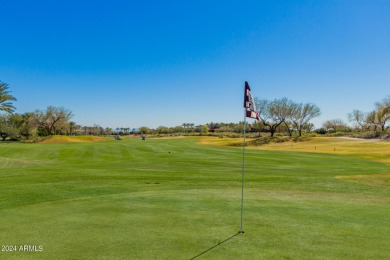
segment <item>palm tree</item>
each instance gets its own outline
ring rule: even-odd
[[[0,111],[4,111],[8,113],[13,113],[15,109],[15,108],[10,101],[16,101],[16,98],[9,94],[8,87],[8,85],[7,84],[0,81]]]

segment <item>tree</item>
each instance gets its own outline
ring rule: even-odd
[[[383,108],[384,113],[389,114],[390,114],[390,106]]]
[[[99,126],[101,125],[95,124],[94,123],[93,128],[92,126],[90,132],[92,135],[96,135],[98,136],[102,135],[102,134],[104,131],[103,127]]]
[[[193,132],[194,130],[194,124],[192,123],[183,123],[182,126],[185,130],[185,132]]]
[[[11,139],[15,139],[18,137],[19,133],[17,126],[17,119],[15,122],[16,117],[11,114],[6,114],[8,115],[0,115],[0,135],[4,142],[9,136]]]
[[[385,131],[389,126],[386,127],[387,122],[390,121],[390,96],[387,96],[389,97],[383,99],[381,102],[377,102],[376,104],[375,119],[377,125],[380,126],[382,131]]]
[[[35,129],[36,131],[37,125],[34,119],[34,113],[28,112],[27,113],[21,114],[17,114],[17,113],[9,115],[9,119],[13,126],[18,130],[19,134],[27,139],[29,139],[33,134],[33,133]]]
[[[308,123],[304,125],[302,129],[304,131],[308,133],[313,132],[315,128],[314,124],[312,123]]]
[[[35,120],[34,119],[34,113],[30,112],[29,112],[22,114],[22,124],[20,127],[20,134],[28,139],[29,139],[30,136],[33,136],[34,132],[37,128],[37,125]]]
[[[62,107],[60,107],[48,106],[46,110],[44,111],[39,110],[35,111],[35,120],[38,125],[41,129],[41,134],[44,135],[50,135],[57,134],[57,129],[61,128],[59,127],[64,127],[65,125],[73,115],[71,111]]]
[[[144,135],[148,134],[148,133],[150,129],[149,128],[144,126],[145,127],[140,127],[140,129],[139,129],[142,135]]]
[[[201,128],[201,133],[203,134],[207,134],[208,132],[208,126],[207,125],[203,125]]]
[[[379,131],[378,130],[378,127],[380,127],[384,126],[384,124],[382,120],[381,121],[382,115],[383,114],[379,112],[381,111],[372,110],[374,111],[369,112],[367,116],[367,122],[371,129],[373,127],[375,132]]]
[[[255,98],[256,105],[258,109],[259,115],[262,122],[269,130],[272,138],[277,129],[291,114],[291,105],[292,101],[291,101],[286,98],[277,99],[270,101],[265,99],[261,99]]]
[[[378,102],[375,104],[377,108],[388,109],[390,108],[390,94],[389,96],[385,98],[380,102]]]
[[[292,137],[293,128],[294,124],[291,122],[286,120],[282,123],[285,123],[281,125],[280,124],[279,131],[283,132],[287,131],[290,137]]]
[[[368,116],[369,114],[355,109],[350,113],[348,115],[348,120],[361,128],[361,130],[367,129],[369,125],[368,122]]]
[[[304,128],[309,122],[309,121],[318,116],[321,114],[320,109],[319,107],[314,104],[310,103],[303,104],[301,103],[292,103],[291,114],[290,118],[297,130],[298,130],[299,136],[302,136],[302,131]]]
[[[157,133],[160,134],[168,134],[170,132],[168,127],[163,126],[159,126],[156,130]]]
[[[75,132],[79,126],[78,126],[76,122],[72,121],[71,120],[68,124],[69,130],[69,135],[74,135],[75,133]]]
[[[16,101],[16,98],[11,95],[10,94],[8,90],[8,84],[4,83],[0,81],[0,111],[4,111],[8,113],[12,113],[15,111],[15,107],[13,106],[11,101]]]
[[[106,127],[105,132],[105,134],[110,135],[114,134],[113,133],[113,132],[112,128],[108,127]]]
[[[323,127],[329,131],[335,132],[344,130],[348,129],[348,126],[340,119],[334,119],[332,120],[328,120],[323,123]]]
[[[390,119],[390,115],[386,113],[386,109],[378,109],[380,110],[375,110],[369,113],[367,117],[367,122],[372,125],[374,125],[374,131],[377,131],[377,127],[379,126],[383,132],[384,131],[385,131],[387,121]],[[387,127],[388,129],[388,126]]]

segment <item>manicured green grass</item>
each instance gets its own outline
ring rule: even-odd
[[[215,147],[197,144],[197,139],[184,139],[130,139],[97,143],[32,144],[12,143],[0,143],[0,245],[42,245],[43,252],[0,252],[0,259],[191,259],[237,233],[240,227],[242,149]],[[197,259],[390,259],[390,189],[386,183],[371,181],[376,176],[387,176],[390,172],[390,165],[349,155],[328,154],[286,151],[267,151],[246,149],[244,224],[245,233],[229,240],[198,257]],[[370,176],[373,178],[359,178],[357,182],[355,176]]]

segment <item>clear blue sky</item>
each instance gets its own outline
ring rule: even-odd
[[[19,113],[43,109],[49,105],[62,106],[72,110],[75,115],[73,120],[82,125],[98,124],[104,127],[176,126],[183,123],[236,122],[243,120],[243,82],[248,81],[255,96],[268,99],[287,97],[298,102],[313,102],[321,108],[323,114],[315,122],[319,127],[324,120],[339,118],[345,120],[348,113],[355,109],[366,111],[374,110],[374,104],[390,94],[390,1],[382,0],[267,1],[227,0],[150,1],[136,0],[132,1],[66,0],[56,1],[42,0],[0,1],[1,18],[0,65],[0,80],[9,84],[10,89],[18,101],[14,103]]]

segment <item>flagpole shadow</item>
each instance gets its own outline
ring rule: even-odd
[[[191,260],[195,259],[205,254],[215,248],[230,240],[235,237],[243,233],[244,232],[239,231],[239,232],[228,238],[211,247],[197,255],[189,259]]]

